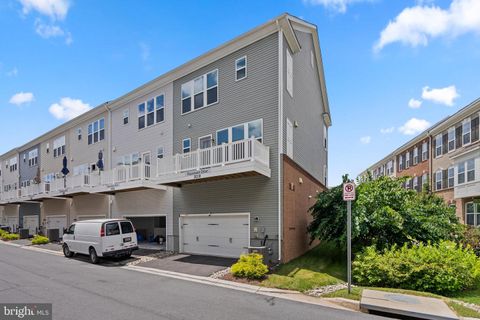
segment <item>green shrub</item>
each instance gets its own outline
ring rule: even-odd
[[[0,238],[4,237],[2,236],[8,233],[7,231],[0,229]]]
[[[49,239],[49,238],[39,235],[35,235],[33,239],[32,240],[32,244],[37,245],[42,244],[46,244],[50,242]]]
[[[268,272],[268,268],[263,262],[263,256],[260,254],[251,253],[253,254],[241,255],[237,263],[233,264],[231,268],[231,272],[234,276],[242,278],[255,279],[260,279],[264,277]]]
[[[476,227],[470,226],[466,226],[461,234],[459,241],[464,247],[469,247],[474,251],[477,256],[480,256],[480,229]]]
[[[1,236],[2,239],[6,241],[14,240],[18,240],[20,238],[19,234],[10,233],[6,233]]]
[[[472,249],[463,247],[451,241],[443,241],[436,245],[426,245],[421,243],[410,247],[406,245],[400,248],[395,245],[378,253],[373,246],[365,248],[362,253],[358,255],[353,263],[353,278],[359,285],[408,289],[443,294],[451,293],[476,287],[480,282],[480,261],[475,254]]]

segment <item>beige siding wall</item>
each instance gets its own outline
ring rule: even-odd
[[[70,217],[73,221],[80,216],[102,216],[109,217],[109,196],[100,194],[89,194],[87,195],[82,195],[73,197],[71,205]]]
[[[5,217],[8,216],[14,216],[18,217],[19,211],[19,205],[6,205],[4,208],[5,211],[4,212]]]
[[[65,151],[68,159],[70,150],[70,146],[68,130],[67,130],[50,139],[47,139],[40,144],[39,154],[41,158],[41,167],[40,165],[42,182],[45,175],[52,173],[59,174],[63,167],[63,155],[58,157],[54,157],[53,144],[55,139],[65,136],[66,146]],[[48,154],[47,151],[47,145],[48,147]]]
[[[7,185],[17,183],[17,187],[19,187],[18,182],[19,184],[19,172],[20,160],[18,154],[19,153],[12,153],[14,152],[7,154],[3,157],[2,158],[0,163],[2,172],[2,177],[1,175],[2,183],[3,185]],[[9,166],[10,160],[10,159],[15,158],[17,159],[17,170],[10,172]]]
[[[67,215],[67,224],[74,222],[70,217],[71,199],[46,199],[42,202],[41,211],[41,215],[40,219],[41,223],[45,220],[47,216],[60,215]]]

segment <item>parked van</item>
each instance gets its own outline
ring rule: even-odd
[[[129,220],[119,219],[95,219],[75,222],[67,229],[63,236],[63,252],[66,257],[71,257],[76,253],[89,255],[91,262],[95,264],[99,262],[99,257],[114,257],[122,256],[129,257],[133,251],[138,249],[137,236],[133,226]]]

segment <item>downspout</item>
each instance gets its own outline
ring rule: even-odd
[[[282,249],[283,213],[283,202],[282,204],[283,196],[283,176],[282,171],[283,139],[283,32],[280,25],[277,19],[276,22],[278,29],[278,43],[279,47],[278,58],[279,65],[278,74],[278,99],[279,107],[278,114],[279,112],[278,135],[278,154],[277,152],[278,160],[278,260],[281,261],[282,259]]]
[[[111,170],[113,169],[112,152],[112,147],[111,143],[112,139],[112,123],[111,110],[109,106],[109,102],[105,102],[104,106],[108,113],[107,119],[108,119],[107,140],[107,149],[108,161],[109,165],[107,167]],[[108,204],[108,218],[112,218],[112,207],[113,203],[114,195],[109,195],[107,196]]]

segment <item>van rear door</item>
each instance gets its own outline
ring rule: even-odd
[[[121,228],[123,245],[125,249],[138,246],[137,245],[137,238],[136,233],[132,224],[130,221],[121,221],[120,224]]]
[[[104,227],[105,229],[105,235],[103,238],[103,252],[108,252],[115,251],[123,249],[123,242],[119,224],[117,221],[113,221],[115,222],[109,222],[105,223]]]

